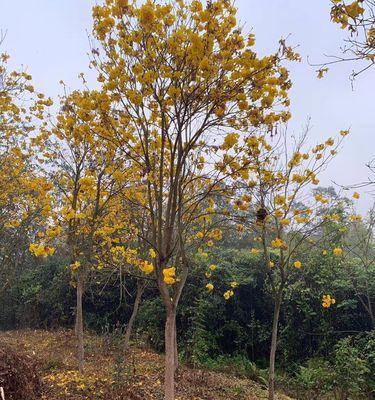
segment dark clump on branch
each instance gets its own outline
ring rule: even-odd
[[[4,343],[0,343],[0,392],[3,391],[0,395],[0,400],[3,393],[6,400],[35,400],[40,398],[41,385],[36,366],[31,357],[19,353]]]
[[[267,210],[264,208],[259,208],[256,213],[256,222],[259,224],[263,223],[265,220],[268,214]]]

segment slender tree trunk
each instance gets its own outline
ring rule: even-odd
[[[176,360],[176,355],[177,351],[176,346],[176,309],[172,306],[167,307],[167,315],[165,327],[165,383],[164,381],[165,389],[165,400],[175,400],[175,382]]]
[[[143,282],[137,282],[137,291],[133,307],[132,313],[127,326],[124,339],[124,350],[125,354],[128,351],[129,347],[130,339],[135,320],[138,313],[139,308],[144,290],[145,287]]]
[[[175,331],[174,336],[175,344],[174,342],[175,348],[175,370],[176,372],[179,367],[178,350],[177,334],[177,330],[176,323],[175,324]]]
[[[269,377],[268,400],[274,400],[275,386],[275,364],[277,345],[278,327],[280,311],[282,298],[282,292],[278,292],[275,299],[273,318],[272,333],[270,354],[269,361]]]
[[[76,308],[76,314],[75,331],[77,339],[77,353],[78,369],[82,374],[84,367],[84,349],[83,326],[83,309],[82,305],[83,289],[83,278],[79,272],[77,276],[76,303],[77,301]]]

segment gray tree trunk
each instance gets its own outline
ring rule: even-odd
[[[274,400],[275,388],[275,364],[277,345],[278,327],[280,311],[282,298],[282,292],[278,292],[276,296],[274,307],[273,320],[272,330],[271,345],[269,361],[269,381],[268,396],[268,400]]]
[[[143,282],[137,282],[137,291],[133,307],[132,313],[127,326],[124,339],[124,351],[125,353],[129,350],[130,339],[132,332],[135,320],[138,313],[138,312],[145,286]]]
[[[77,353],[78,369],[82,374],[84,367],[84,348],[83,325],[83,308],[82,304],[83,292],[83,279],[80,273],[78,273],[77,276],[76,300],[76,316],[75,331],[77,339]]]
[[[176,310],[172,307],[167,307],[167,317],[165,327],[165,383],[164,381],[165,389],[165,400],[175,400],[175,382],[176,360],[177,349],[176,348]]]

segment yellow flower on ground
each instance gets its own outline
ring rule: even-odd
[[[150,249],[149,252],[150,257],[152,258],[156,258],[156,253],[154,249]]]
[[[230,285],[233,289],[234,288],[238,287],[238,283],[234,281],[230,283]]]
[[[298,269],[300,269],[302,265],[300,261],[295,261],[294,263],[294,267]]]
[[[212,283],[208,283],[206,286],[206,288],[209,290],[207,291],[211,291],[215,288],[214,287]]]
[[[175,267],[171,267],[169,268],[163,269],[163,273],[164,281],[167,285],[171,285],[175,283],[176,281],[175,277],[176,273],[176,271]]]
[[[323,255],[327,255],[328,254],[327,250],[323,250],[322,253]]]
[[[342,254],[343,250],[340,248],[338,247],[333,250],[333,254],[336,256],[340,256]]]
[[[217,265],[211,264],[209,267],[209,268],[211,271],[215,271],[217,269]]]
[[[269,267],[272,268],[275,266],[274,262],[270,261],[269,263]]]

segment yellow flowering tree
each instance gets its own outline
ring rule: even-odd
[[[111,99],[112,129],[102,136],[110,143],[116,143],[140,170],[139,177],[145,189],[133,205],[147,212],[150,230],[149,245],[156,255],[154,262],[156,279],[167,313],[165,332],[166,365],[165,374],[165,400],[173,400],[175,395],[174,377],[177,364],[176,311],[189,271],[189,255],[205,239],[208,248],[213,244],[208,237],[213,221],[206,209],[216,193],[225,190],[224,180],[237,176],[249,160],[241,155],[241,138],[250,128],[264,126],[270,130],[279,121],[286,121],[290,114],[283,108],[289,104],[287,91],[291,85],[286,68],[279,64],[283,58],[296,59],[296,54],[282,43],[279,52],[261,58],[253,51],[254,35],[245,36],[237,24],[235,7],[231,1],[226,0],[186,2],[182,0],[165,2],[145,1],[140,4],[125,0],[110,0],[93,8],[94,33],[99,45],[94,44],[92,66],[98,70],[98,80]]]
[[[66,255],[69,260],[72,277],[76,291],[76,321],[75,325],[78,347],[77,357],[79,370],[82,372],[84,364],[83,312],[82,303],[87,278],[93,269],[101,268],[100,258],[120,242],[125,243],[136,234],[120,200],[123,193],[129,189],[130,171],[124,158],[120,156],[116,146],[103,142],[100,135],[107,127],[106,114],[109,103],[107,95],[94,91],[76,92],[62,98],[60,111],[51,130],[44,129],[39,136],[33,139],[34,144],[39,146],[41,165],[45,164],[45,173],[53,184],[55,189],[55,197],[51,207],[48,223],[44,231],[38,232],[39,242],[30,245],[30,251],[37,256],[48,256],[52,249],[49,244],[58,239],[66,244]]]
[[[4,289],[11,284],[11,273],[16,270],[22,250],[21,237],[26,238],[32,233],[34,226],[45,219],[49,209],[49,199],[51,186],[40,173],[35,165],[35,150],[28,139],[44,122],[46,108],[52,104],[50,99],[45,98],[42,94],[36,93],[31,83],[31,75],[21,71],[9,71],[7,65],[9,55],[0,53],[0,171],[1,175],[0,186],[0,243],[1,255],[0,266],[1,280],[0,289]],[[15,242],[19,243],[16,247]]]
[[[279,318],[283,297],[291,276],[304,268],[302,251],[306,251],[310,246],[316,246],[318,241],[323,239],[322,228],[325,223],[335,218],[332,211],[337,200],[326,196],[319,190],[314,190],[314,195],[311,199],[311,188],[319,183],[318,175],[327,165],[335,155],[340,142],[331,138],[311,148],[307,146],[307,131],[301,138],[277,137],[268,142],[264,135],[251,135],[246,140],[249,156],[251,160],[248,179],[239,186],[239,195],[242,202],[245,193],[253,211],[249,221],[247,212],[241,219],[246,227],[246,219],[248,228],[256,232],[256,240],[251,251],[255,254],[260,253],[263,258],[274,302],[274,306],[269,364],[269,399],[274,400],[275,372],[275,365]],[[344,136],[348,133],[344,131],[340,134]]]
[[[331,0],[331,20],[349,33],[342,50],[343,54],[341,57],[335,57],[333,61],[325,63],[319,70],[319,77],[322,77],[324,73],[328,71],[328,66],[342,61],[357,62],[361,67],[351,75],[353,79],[358,75],[372,67],[375,62],[375,3],[371,0],[357,0],[353,1],[339,0]]]

